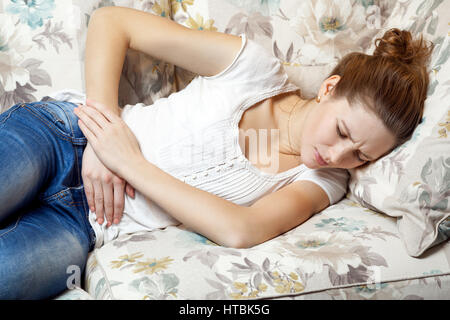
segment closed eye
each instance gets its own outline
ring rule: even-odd
[[[362,162],[366,162],[368,160],[364,160],[360,158],[359,153],[355,152],[355,156],[358,160],[358,161]]]
[[[337,133],[339,137],[344,138],[346,138],[346,135],[343,134],[338,125],[337,124],[336,129]],[[358,161],[362,162],[366,162],[368,160],[365,160],[361,159],[358,152],[355,152],[354,155],[358,160]]]
[[[338,136],[342,138],[343,138],[347,137],[343,134],[342,133],[338,125],[337,124],[336,128]]]

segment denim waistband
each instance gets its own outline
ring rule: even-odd
[[[42,120],[48,122],[57,133],[71,140],[74,145],[86,145],[87,140],[78,125],[78,118],[73,111],[77,106],[76,104],[65,101],[39,101],[35,102],[21,104],[21,106],[27,108],[37,116],[47,118]]]

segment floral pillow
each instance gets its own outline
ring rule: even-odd
[[[19,102],[39,101],[42,97],[67,88],[84,92],[84,55],[87,27],[90,16],[95,9],[106,6],[123,6],[154,13],[161,16],[170,17],[170,7],[169,0],[148,1],[128,0],[97,0],[93,1],[71,0],[41,0],[37,1],[15,0],[0,0],[0,112]],[[141,103],[150,104],[159,97],[168,95],[172,91],[173,73],[173,66],[163,63],[145,55],[130,50],[127,55],[120,84],[119,95],[119,105]]]
[[[419,0],[398,2],[392,15],[386,23],[386,27],[396,27],[409,30],[414,34],[421,33],[428,40],[432,40],[435,46],[430,65],[430,84],[422,122],[415,130],[411,139],[375,163],[363,169],[351,170],[351,177],[349,185],[349,197],[372,209],[397,218],[397,226],[408,254],[415,257],[422,255],[427,249],[448,239],[450,235],[450,208],[449,204],[450,192],[450,142],[449,138],[450,106],[448,99],[450,92],[450,40],[448,34],[448,13],[450,9],[450,3],[439,0],[430,1]]]

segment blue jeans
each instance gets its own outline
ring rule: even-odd
[[[77,118],[73,113],[74,103],[59,102],[38,102],[18,104],[0,114],[0,299],[41,299],[53,297],[69,287],[82,281],[88,253],[94,248],[95,234],[88,220],[88,206],[82,183],[81,174],[82,155],[87,141],[77,124]]]

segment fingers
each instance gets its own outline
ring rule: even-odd
[[[103,190],[99,190],[99,184],[97,183],[95,188],[93,183],[86,179],[83,183],[84,185],[86,195],[88,203],[90,210],[91,211],[95,213],[97,222],[101,225],[102,225],[104,221],[103,208],[103,197],[102,199]]]
[[[99,223],[103,225],[103,217],[106,217],[107,227],[111,226],[113,223],[118,224],[122,218],[124,206],[124,192],[125,184],[121,178],[115,177],[112,183],[110,178],[104,179],[101,181],[102,190],[96,193],[95,201],[97,209],[96,214]]]
[[[97,221],[99,224],[103,224],[105,217],[107,222],[107,228],[113,224],[118,224],[122,218],[125,199],[124,200],[125,183],[122,178],[116,177],[113,178],[109,177],[103,177],[102,179],[98,179],[94,184],[90,183],[90,180],[86,180],[84,184],[89,206],[91,211],[95,212]]]
[[[124,206],[125,198],[124,200],[125,194],[124,195],[125,184],[124,182],[121,178],[119,183],[114,184],[114,214],[113,221],[114,225],[119,223],[121,219],[123,214]]]
[[[115,202],[114,193],[114,187],[112,183],[110,183],[110,179],[106,180],[103,180],[102,186],[103,192],[103,196],[104,212],[106,217],[107,223],[107,227],[108,227],[112,224],[113,220],[114,212],[114,200]]]
[[[128,196],[129,196],[134,199],[135,197],[135,191],[133,187],[127,183],[126,184],[126,189],[125,189]]]
[[[92,145],[96,145],[97,143],[97,139],[94,133],[86,126],[82,120],[78,120],[78,124],[80,129],[83,133],[84,135]]]
[[[93,186],[89,179],[83,179],[83,183],[86,196],[90,211],[95,212],[94,192]]]
[[[90,99],[86,99],[86,105],[94,108],[101,113],[107,119],[112,122],[116,122],[114,121],[121,117],[119,117],[108,108],[102,104],[100,103]]]
[[[103,198],[104,200],[103,191],[103,187],[101,181],[97,180],[96,179],[93,183],[94,189],[94,194],[95,212],[98,224],[103,224],[104,220],[104,207]]]
[[[81,106],[74,109],[74,113],[78,116],[91,131],[97,136],[97,132],[101,129],[105,128],[110,122],[102,113],[95,109],[91,107],[87,106]]]

